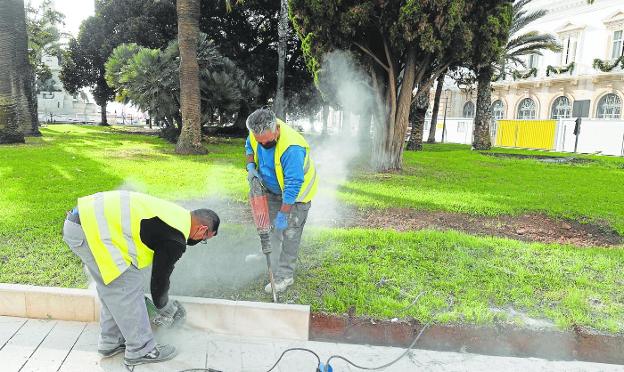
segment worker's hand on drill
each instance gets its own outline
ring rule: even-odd
[[[288,226],[288,214],[284,212],[280,211],[279,210],[273,224],[276,230],[280,231],[281,230],[285,230]]]
[[[153,321],[155,325],[168,328],[172,327],[175,324],[183,321],[186,317],[186,312],[184,308],[177,300],[173,300],[168,302],[163,308],[157,310],[158,314]]]
[[[260,175],[256,169],[255,163],[248,163],[247,166],[248,175],[247,178],[248,182],[251,182],[254,177],[259,179],[262,183],[262,179]]]

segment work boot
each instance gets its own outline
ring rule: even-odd
[[[150,363],[156,363],[166,361],[172,359],[177,355],[177,351],[175,347],[170,345],[163,345],[157,344],[153,349],[142,357],[134,358],[124,358],[124,361],[127,366],[133,366]]]
[[[275,282],[275,289],[276,293],[279,293],[285,291],[287,287],[293,284],[294,280],[291,276],[290,278],[286,278],[276,279]],[[270,283],[266,285],[264,289],[266,293],[271,294],[272,294],[272,292],[271,283]]]
[[[102,349],[98,349],[98,353],[104,358],[112,357],[113,356],[125,351],[125,344],[121,344],[111,349],[104,350]]]

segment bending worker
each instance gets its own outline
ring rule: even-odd
[[[186,246],[204,242],[217,234],[220,221],[216,213],[208,209],[187,210],[173,203],[140,193],[127,191],[107,191],[79,198],[77,207],[68,213],[63,230],[63,239],[70,248],[83,262],[93,278],[101,304],[100,322],[101,332],[98,343],[98,351],[104,357],[109,357],[125,351],[125,364],[130,366],[164,361],[173,358],[177,353],[173,346],[156,344],[151,328],[144,297],[144,277],[141,270],[152,265],[151,292],[159,317],[164,324],[170,324],[186,313],[179,302],[168,299],[169,279],[176,262],[186,250]]]
[[[249,178],[259,177],[268,192],[270,215],[278,238],[281,242],[281,251],[275,276],[275,287],[277,292],[281,292],[294,283],[294,272],[302,234],[312,200],[317,190],[317,174],[310,155],[310,148],[303,136],[276,117],[272,111],[264,107],[252,113],[245,122],[250,132],[246,142],[247,169]],[[271,293],[270,283],[265,286],[266,293]]]

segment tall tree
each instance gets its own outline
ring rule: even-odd
[[[83,22],[77,39],[71,39],[68,46],[60,75],[65,89],[71,94],[77,94],[83,87],[92,87],[92,91],[95,102],[101,108],[101,118],[100,125],[108,125],[106,111],[108,102],[114,98],[114,92],[106,83],[104,76],[105,72],[104,64],[112,50],[110,46],[110,33],[105,20],[97,16],[92,16]]]
[[[288,0],[280,0],[280,9],[278,27],[278,59],[277,82],[277,88],[275,102],[275,112],[277,116],[285,119],[285,99],[284,95],[285,83],[285,71],[286,53],[289,23],[288,14]]]
[[[105,78],[105,63],[115,47],[121,44],[134,42],[142,46],[153,48],[163,48],[176,36],[175,21],[175,7],[172,0],[108,0],[104,1],[96,1],[95,15],[89,18],[82,23],[77,39],[70,41],[64,60],[61,73],[61,81],[68,92],[75,94],[79,90],[86,87],[91,87],[95,101],[102,109],[101,124],[107,125],[106,108],[108,102],[114,98],[114,92],[107,84]]]
[[[199,34],[200,0],[177,0],[178,29],[178,39],[180,55],[180,66],[179,70],[180,82],[180,102],[182,121],[182,130],[176,146],[176,152],[182,154],[198,154],[205,153],[206,149],[201,145],[201,105],[199,81],[199,65],[197,59],[197,46]]]
[[[275,103],[277,88],[278,45],[279,46],[278,24],[280,17],[281,1],[271,0],[245,0],[243,6],[232,7],[230,13],[222,0],[203,0],[201,6],[200,31],[206,33],[224,55],[237,63],[247,76],[256,82],[260,90],[257,100],[252,104],[243,104],[230,131],[237,133],[246,134],[245,119],[254,108],[267,104],[271,99]],[[300,46],[300,42],[292,27],[287,27],[287,36],[284,68],[285,72],[284,87],[285,113],[291,117],[301,117],[320,110],[323,102],[314,90],[313,78],[307,68]]]
[[[291,20],[302,42],[302,47],[311,71],[317,75],[324,54],[335,49],[348,49],[357,54],[367,71],[370,67],[372,86],[376,93],[375,118],[378,124],[376,130],[373,164],[375,169],[382,170],[401,169],[405,137],[412,98],[412,91],[415,86],[428,85],[451,64],[464,56],[473,37],[466,16],[475,3],[467,0],[452,0],[356,1],[342,2],[307,0],[289,0]]]
[[[472,68],[477,78],[477,95],[476,114],[474,120],[473,148],[480,150],[490,149],[491,145],[490,133],[491,111],[491,83],[494,71],[494,66],[505,46],[510,31],[512,16],[511,0],[489,0],[480,2],[478,7],[475,7],[474,15],[471,19],[474,25],[475,37],[472,52]]]
[[[33,71],[28,59],[28,42],[24,4],[23,0],[2,0],[0,4],[0,143],[7,143],[24,142],[24,135],[31,135],[38,132],[38,124],[37,115],[34,108],[32,89]]]
[[[26,8],[26,21],[28,37],[29,60],[34,72],[31,83],[32,88],[31,93],[33,96],[33,115],[36,115],[38,111],[38,105],[37,96],[41,91],[52,92],[61,90],[54,78],[50,69],[43,60],[44,55],[54,56],[60,60],[62,56],[61,37],[64,36],[58,28],[63,22],[65,16],[53,8],[52,0],[45,0],[36,8],[29,3]]]

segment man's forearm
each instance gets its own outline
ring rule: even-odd
[[[251,163],[255,163],[254,156],[253,154],[248,154],[246,157],[246,162],[247,164]]]
[[[155,280],[152,277],[151,288],[152,300],[157,308],[160,309],[167,305],[169,299],[168,295],[169,285],[169,279],[159,278]]]

